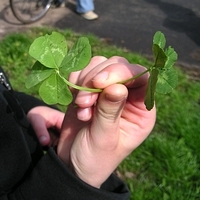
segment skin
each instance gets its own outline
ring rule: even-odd
[[[27,114],[39,138],[43,135],[48,138],[48,132],[44,130],[52,126],[61,131],[57,149],[57,153],[60,158],[80,179],[93,186],[99,188],[102,184],[116,168],[122,160],[126,157],[143,142],[150,133],[155,123],[156,117],[156,111],[155,106],[151,111],[147,111],[144,104],[144,100],[148,78],[148,73],[139,78],[124,85],[116,83],[127,79],[146,70],[142,66],[130,64],[127,60],[121,57],[112,57],[108,59],[104,57],[98,56],[92,58],[90,63],[86,68],[81,71],[70,74],[69,82],[86,87],[99,88],[104,90],[100,93],[93,93],[82,91],[73,91],[75,96],[73,104],[70,105],[66,113],[61,128],[61,122],[63,118],[63,113],[56,112],[57,117],[51,117],[54,113],[46,110],[46,114],[34,108]],[[34,123],[39,112],[43,120],[37,120],[38,124]],[[46,144],[50,142],[48,139]]]
[[[32,125],[39,140],[41,145],[44,146],[51,146],[55,143],[55,139],[56,139],[53,134],[50,133],[49,129],[52,128],[56,130],[59,134],[61,131],[61,129],[65,114],[64,113],[46,106],[39,106],[35,107],[28,112],[27,116],[31,124]]]

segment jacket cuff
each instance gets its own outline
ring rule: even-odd
[[[122,200],[129,199],[129,192],[125,184],[119,179],[115,175],[111,175],[102,185],[101,189],[98,189],[91,186],[84,182],[71,172],[59,158],[51,147],[48,152],[43,157],[35,168],[31,174],[21,186],[17,190],[14,195],[16,195],[15,199],[35,199],[39,200],[50,199],[59,199],[78,200],[83,199],[92,200],[96,199],[101,200],[109,199],[110,200]]]

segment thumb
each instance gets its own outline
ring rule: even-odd
[[[128,94],[128,90],[127,89],[124,85],[120,84],[115,84],[109,86],[103,90],[103,91],[100,95],[95,108],[94,111],[92,122],[90,130],[91,130],[90,134],[91,134],[93,141],[97,147],[99,144],[101,148],[112,148],[116,146],[119,139],[119,135],[120,127],[119,129],[121,113],[122,113]]]

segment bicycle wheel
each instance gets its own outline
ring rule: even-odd
[[[47,12],[51,5],[51,1],[53,0],[10,0],[10,6],[13,13],[16,18],[23,23],[26,24],[34,22],[42,18]]]

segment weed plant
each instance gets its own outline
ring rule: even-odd
[[[166,95],[156,95],[157,109],[157,119],[156,124],[151,134],[144,143],[122,162],[117,170],[117,174],[127,183],[131,191],[131,200],[200,200],[200,107],[200,82],[194,81],[188,78],[181,70],[178,70],[179,76],[179,83],[173,92]],[[14,33],[7,36],[0,42],[0,64],[6,71],[10,79],[14,89],[25,92],[29,94],[37,96],[36,90],[27,90],[24,85],[25,80],[34,61],[28,54],[28,50],[30,45],[36,37],[47,33],[51,33],[52,29],[46,28],[35,28],[23,33]],[[93,55],[102,55],[108,57],[115,55],[126,57],[132,63],[136,63],[147,66],[152,62],[139,54],[130,52],[125,49],[121,49],[110,45],[91,34],[85,35],[89,38],[92,48]],[[68,44],[72,44],[80,35],[70,30],[59,31],[66,37]]]

